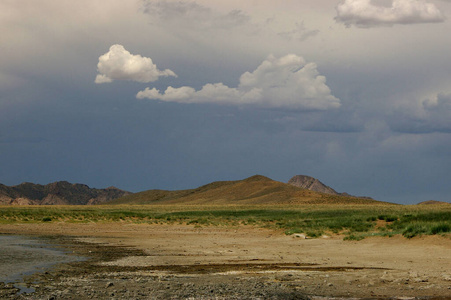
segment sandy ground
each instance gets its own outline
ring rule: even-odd
[[[359,241],[344,241],[339,237],[304,239],[269,230],[244,226],[233,228],[174,225],[124,224],[72,224],[45,223],[33,224],[0,225],[0,233],[53,236],[55,242],[77,254],[92,257],[88,262],[70,264],[28,279],[36,290],[34,294],[17,295],[11,286],[3,285],[1,297],[36,299],[123,299],[320,299],[320,297],[390,299],[404,299],[430,297],[437,299],[451,299],[451,239],[437,236],[414,238],[410,240],[400,237],[385,238],[375,237]]]

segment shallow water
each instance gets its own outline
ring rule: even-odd
[[[19,288],[21,293],[25,292],[29,293],[35,290],[26,287],[23,283],[24,276],[31,275],[37,272],[44,272],[56,264],[82,260],[80,257],[69,255],[63,251],[55,248],[56,247],[36,238],[20,236],[0,235],[0,282],[8,283],[13,282],[17,288]]]

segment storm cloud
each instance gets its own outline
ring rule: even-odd
[[[279,181],[286,181],[295,174],[306,174],[317,178],[340,191],[401,203],[415,203],[430,199],[450,201],[451,139],[450,40],[451,23],[445,19],[451,12],[451,1],[447,0],[317,0],[313,1],[233,0],[82,0],[78,1],[30,0],[0,1],[0,153],[0,184],[14,185],[26,181],[44,184],[60,180],[83,183],[100,188],[113,185],[131,191],[192,188],[216,180],[235,180],[259,173]]]
[[[414,101],[410,103],[402,105],[401,107],[389,115],[388,121],[392,129],[399,132],[418,133],[434,133],[436,132],[451,133],[451,94],[439,93],[421,101]]]
[[[337,12],[336,21],[343,23],[347,26],[366,27],[389,26],[397,24],[437,23],[438,22],[443,22],[445,18],[441,11],[433,4],[426,1],[413,0],[344,0],[336,8]]]

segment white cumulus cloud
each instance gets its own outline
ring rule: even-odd
[[[95,83],[99,84],[111,82],[114,80],[128,80],[147,83],[148,82],[152,82],[157,80],[162,76],[177,76],[174,72],[168,69],[161,71],[157,67],[152,61],[152,59],[147,57],[143,57],[140,55],[133,55],[121,45],[117,44],[111,46],[108,52],[100,56],[97,68],[99,74],[96,76]]]
[[[420,0],[343,0],[336,8],[337,12],[336,21],[343,23],[347,26],[354,25],[360,27],[391,26],[395,24],[435,23],[439,22],[443,22],[445,18],[441,11],[432,3]]]
[[[137,93],[136,97],[140,99],[146,98],[165,101],[185,103],[213,103],[239,105],[257,105],[263,107],[308,110],[321,110],[340,107],[340,100],[331,94],[331,90],[326,84],[326,77],[320,76],[315,63],[306,63],[302,57],[291,54],[278,58],[270,56],[264,61],[252,72],[246,72],[241,75],[239,84],[237,88],[232,88],[221,83],[207,84],[197,91],[193,87],[184,86],[179,88],[169,87],[162,93],[154,88],[148,88]]]

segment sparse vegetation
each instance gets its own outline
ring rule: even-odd
[[[340,205],[311,205],[270,205],[266,206],[262,205],[235,206],[231,205],[207,206],[183,206],[179,205],[149,206],[0,206],[0,223],[61,222],[115,222],[161,224],[185,224],[198,226],[234,226],[245,225],[262,227],[281,230],[287,234],[302,233],[311,238],[319,237],[324,234],[332,235],[337,234],[344,235],[346,240],[359,240],[365,237],[377,235],[388,237],[401,234],[407,238],[423,235],[449,235],[451,231],[451,207],[437,206],[353,205],[346,206]]]
[[[354,241],[358,241],[363,239],[366,238],[362,235],[350,234],[346,236],[345,236],[344,240]]]

